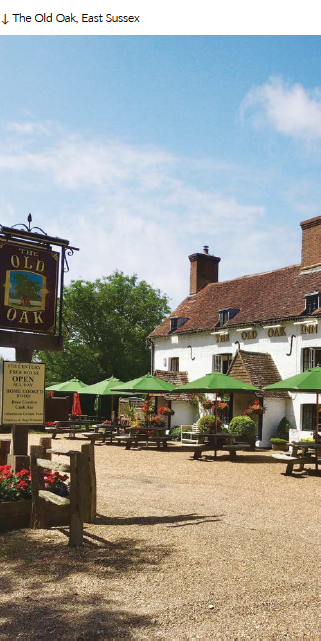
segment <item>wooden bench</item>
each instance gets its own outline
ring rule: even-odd
[[[115,440],[117,444],[125,443],[126,445],[125,449],[128,450],[130,449],[131,445],[135,440],[136,443],[136,437],[129,435],[123,434],[125,435],[119,435],[114,437],[114,442]]]
[[[287,464],[285,475],[292,475],[294,464],[298,463],[300,467],[300,471],[304,469],[304,464],[309,463],[314,463],[313,455],[299,456],[294,456],[287,454],[277,453],[279,454],[272,454],[273,458]]]
[[[229,452],[230,456],[230,460],[236,460],[237,456],[237,451],[240,451],[245,450],[250,448],[250,445],[246,443],[237,443],[235,444],[230,444],[224,445],[223,444],[222,449]]]
[[[193,459],[196,460],[200,458],[203,450],[207,449],[207,445],[202,443],[197,443],[196,441],[192,443],[187,442],[183,442],[181,445],[184,450],[190,448],[194,452]]]
[[[167,436],[157,436],[151,435],[147,437],[146,438],[146,445],[148,448],[149,443],[155,442],[158,450],[160,448],[161,442],[166,450],[167,446],[167,442],[171,439]]]
[[[65,514],[69,514],[70,521],[69,544],[72,547],[77,547],[82,545],[83,537],[83,523],[81,511],[81,452],[75,451],[64,451],[64,455],[70,457],[70,465],[42,458],[41,457],[43,450],[42,446],[31,446],[30,450],[32,503],[31,527],[37,529],[46,527],[47,518],[45,513],[50,505],[50,511],[57,510]],[[65,472],[70,474],[70,494],[69,498],[62,497],[54,494],[46,489],[44,477],[45,470],[49,470],[61,472]]]

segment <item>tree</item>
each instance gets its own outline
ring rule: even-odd
[[[46,375],[48,384],[76,377],[90,384],[112,375],[125,381],[144,374],[150,370],[150,352],[146,340],[148,335],[169,312],[168,298],[157,289],[154,289],[144,281],[138,282],[137,276],[127,276],[117,271],[111,275],[92,282],[80,280],[74,281],[64,291],[64,351],[60,353],[50,352],[37,352],[37,358],[47,364]]]
[[[26,296],[33,300],[41,300],[41,296],[40,292],[41,284],[40,282],[36,282],[30,278],[29,274],[19,273],[19,272],[14,275],[14,282],[15,280],[14,289],[15,295],[19,298]]]

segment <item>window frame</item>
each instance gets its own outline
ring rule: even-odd
[[[311,369],[319,364],[319,361],[321,366],[321,347],[306,347],[302,349],[302,372],[306,371],[309,369]],[[316,357],[316,352],[320,352],[320,356]]]
[[[233,354],[231,353],[222,353],[218,354],[213,354],[212,357],[212,372],[217,372],[226,374],[228,370],[233,359]],[[220,366],[218,370],[215,364],[215,361],[220,362]],[[227,363],[227,366],[226,371],[223,371],[223,363]],[[224,359],[222,357],[228,357]]]
[[[179,357],[170,357],[169,360],[169,371],[173,371],[176,372],[180,371],[179,368]],[[172,362],[175,361],[177,365],[177,368],[173,369],[172,366]]]

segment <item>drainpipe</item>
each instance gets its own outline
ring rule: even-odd
[[[151,357],[151,365],[150,367],[152,376],[154,373],[154,355],[155,349],[154,344],[152,340],[153,339],[150,339],[150,343]]]

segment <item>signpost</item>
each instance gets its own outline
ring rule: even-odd
[[[15,472],[30,465],[27,454],[28,440],[28,425],[43,425],[45,421],[44,411],[45,403],[45,365],[41,363],[31,363],[33,350],[63,351],[62,328],[64,273],[69,271],[67,256],[72,256],[78,249],[70,246],[68,240],[48,236],[40,227],[31,227],[32,215],[28,214],[28,225],[20,224],[10,227],[0,226],[0,345],[4,347],[13,347],[16,351],[16,362],[3,362],[2,371],[0,410],[1,424],[12,425],[12,438],[11,449],[8,461]],[[57,315],[57,304],[59,299],[59,310]]]

